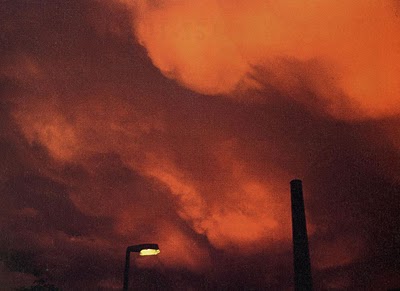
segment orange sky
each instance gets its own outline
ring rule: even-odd
[[[166,76],[177,80],[186,86],[201,93],[210,94],[228,93],[236,90],[239,85],[253,87],[252,82],[246,82],[254,67],[268,61],[267,69],[273,71],[275,82],[284,83],[283,90],[298,90],[296,80],[301,77],[293,74],[284,62],[277,63],[277,59],[294,58],[302,62],[316,60],[322,68],[326,68],[329,75],[328,80],[320,78],[320,72],[310,72],[307,68],[297,73],[312,78],[312,86],[321,96],[333,103],[344,94],[350,101],[350,106],[357,114],[374,117],[399,113],[400,82],[398,76],[400,72],[400,19],[398,15],[398,3],[390,0],[383,1],[371,0],[359,2],[339,1],[281,1],[277,3],[262,1],[219,1],[215,0],[197,1],[160,1],[155,4],[150,1],[125,1],[133,6],[134,22],[134,30],[141,44],[145,46],[152,61]],[[333,85],[338,88],[332,91],[325,88]],[[352,113],[344,118],[355,118]]]
[[[400,33],[399,2],[367,0],[357,3],[346,1],[231,1],[217,0],[99,1],[95,0],[70,2],[45,0],[43,4],[30,2],[6,3],[0,14],[0,145],[0,187],[3,204],[0,208],[0,231],[5,234],[0,240],[0,284],[9,288],[32,284],[33,279],[42,277],[66,290],[92,288],[121,289],[125,247],[134,243],[157,242],[161,249],[160,256],[151,260],[132,260],[137,269],[135,287],[147,289],[151,277],[161,277],[153,286],[174,290],[266,289],[285,290],[292,288],[291,226],[289,181],[294,178],[303,179],[314,282],[317,289],[381,286],[392,288],[400,285],[396,271],[396,236],[399,224],[397,210],[400,187],[400,81]]]

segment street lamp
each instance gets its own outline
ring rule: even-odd
[[[160,253],[159,249],[158,244],[138,244],[140,245],[136,245],[127,247],[126,251],[126,255],[125,266],[124,275],[123,290],[128,290],[129,275],[130,259],[130,252],[135,252],[139,253],[140,256],[147,256],[156,255]]]

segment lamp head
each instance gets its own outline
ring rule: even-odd
[[[160,253],[160,251],[158,245],[159,244],[141,244],[139,245],[129,246],[127,249],[128,252],[138,252],[140,256],[145,256],[156,255]]]
[[[158,249],[142,249],[139,253],[140,256],[147,256],[156,255],[160,253],[160,250]]]

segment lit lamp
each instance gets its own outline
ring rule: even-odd
[[[140,256],[147,256],[156,255],[160,253],[159,249],[158,244],[139,244],[141,245],[136,245],[127,247],[126,252],[126,259],[125,264],[124,277],[123,290],[128,290],[129,275],[130,259],[130,252],[134,252],[139,253]]]

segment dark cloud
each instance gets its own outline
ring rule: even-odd
[[[265,289],[286,290],[293,286],[292,272],[289,180],[296,177],[303,178],[305,194],[314,282],[317,289],[334,289],[391,288],[399,286],[398,271],[400,166],[399,116],[367,118],[349,105],[351,96],[340,88],[335,70],[316,58],[306,61],[292,57],[263,61],[253,67],[246,81],[254,85],[220,96],[200,95],[163,76],[132,33],[133,19],[129,6],[111,1],[4,1],[0,14],[1,63],[0,76],[0,189],[1,193],[0,284],[12,288],[28,284],[36,278],[43,278],[66,290],[95,289],[115,290],[121,288],[125,247],[135,243],[158,242],[162,251],[156,258],[132,258],[132,287],[151,290],[261,290]],[[166,9],[167,3],[157,3],[156,9]]]

